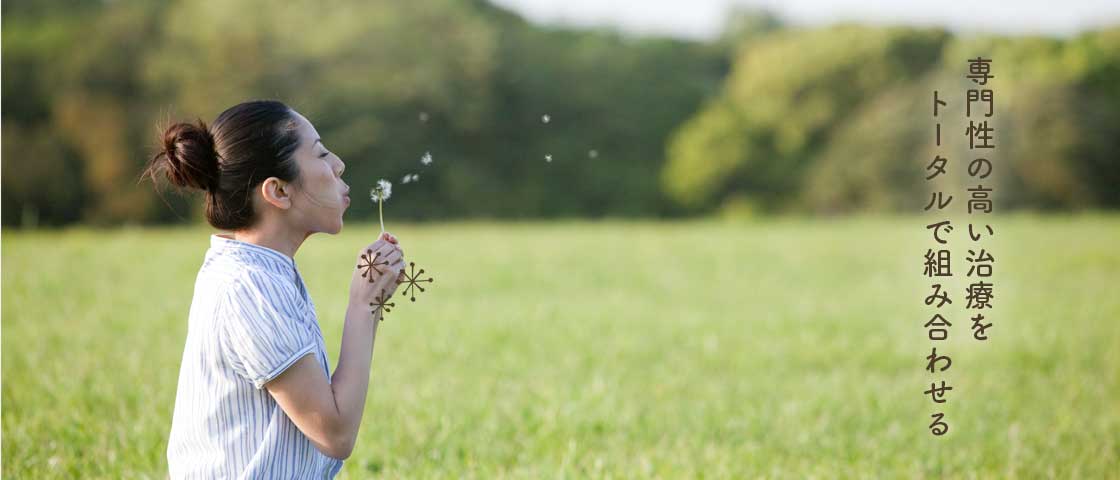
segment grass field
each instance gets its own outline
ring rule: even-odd
[[[921,254],[932,245],[921,218],[782,219],[743,223],[708,221],[669,223],[619,222],[390,224],[410,259],[432,271],[437,283],[414,304],[399,305],[379,328],[369,397],[358,445],[340,477],[469,478],[941,478],[1118,478],[1120,460],[1120,216],[1088,215],[1069,217],[995,217],[996,235],[984,243],[996,258],[994,326],[989,342],[971,340],[964,314],[964,256],[970,243],[963,225],[954,234],[953,336],[943,351],[953,355],[953,367],[941,377],[923,371],[930,344],[921,326],[933,311],[922,303],[929,281],[921,276]],[[164,478],[165,451],[193,283],[212,230],[199,228],[3,232],[2,442],[4,478]],[[349,223],[342,235],[314,235],[295,258],[313,297],[332,362],[336,361],[353,258],[359,248],[375,238],[377,225]],[[949,380],[948,435],[934,438],[926,429],[934,406],[922,392],[933,378]]]

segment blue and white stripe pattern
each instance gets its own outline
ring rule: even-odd
[[[325,346],[311,299],[292,258],[270,248],[233,239],[229,234],[212,234],[210,246],[196,280],[167,451],[170,478],[277,478],[282,479],[333,478],[343,465],[342,460],[329,457],[319,451],[281,409],[263,385],[307,354],[315,354],[329,382],[330,376]]]

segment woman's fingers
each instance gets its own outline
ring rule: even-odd
[[[359,262],[366,261],[372,261],[378,272],[384,272],[380,275],[388,277],[394,280],[398,278],[404,267],[403,262],[403,251],[398,244],[392,243],[383,238],[379,238],[378,240],[371,244],[359,254]],[[362,260],[362,258],[367,258],[370,260]]]
[[[403,256],[402,252],[398,250],[394,250],[388,254],[385,258],[389,266],[395,268],[401,263]]]
[[[383,258],[387,257],[388,255],[397,250],[395,246],[387,243],[383,243],[383,244],[376,248],[375,252],[380,254],[380,257]]]
[[[376,289],[393,291],[395,285],[400,278],[402,271],[396,270],[401,267],[399,263],[395,265],[390,265],[391,268],[387,269],[379,276],[375,287]],[[399,257],[395,261],[400,262]]]
[[[364,255],[375,255],[378,251],[383,256],[389,253],[389,249],[392,245],[382,240],[378,240],[364,248],[358,253],[359,260]]]
[[[384,240],[379,239],[371,246],[374,250],[382,252],[382,256],[386,255],[392,251],[397,250],[403,254],[403,249],[400,248],[399,244],[391,243]]]

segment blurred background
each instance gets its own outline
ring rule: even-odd
[[[416,170],[426,151],[435,160],[417,184],[399,189],[390,214],[402,219],[606,217],[673,217],[732,211],[738,214],[774,213],[915,212],[928,198],[920,171],[932,145],[931,90],[940,89],[962,106],[968,57],[994,57],[995,126],[1001,163],[995,193],[1003,209],[1063,210],[1120,207],[1120,31],[1115,4],[1072,1],[1057,15],[1044,1],[1004,7],[958,8],[966,4],[877,6],[856,2],[757,3],[587,2],[421,0],[404,3],[387,1],[293,2],[280,9],[255,1],[42,1],[3,4],[3,225],[14,228],[81,223],[105,225],[199,221],[200,200],[169,195],[165,205],[149,183],[136,184],[139,170],[155,151],[158,127],[170,121],[212,120],[224,109],[249,98],[278,98],[304,113],[347,165],[350,186],[368,189],[378,177],[398,181]],[[349,218],[366,218],[376,210],[371,202],[355,202]]]
[[[1120,2],[1053,2],[746,0],[413,0],[409,1],[39,0],[2,3],[2,380],[4,478],[166,478],[165,454],[194,283],[214,230],[202,220],[202,196],[157,190],[138,176],[169,121],[211,121],[226,108],[255,97],[281,99],[312,120],[327,146],[347,163],[344,181],[361,193],[382,177],[395,182],[384,223],[436,282],[413,303],[401,299],[380,328],[362,430],[340,478],[1114,478],[1120,470],[1120,214]],[[378,236],[377,206],[358,194],[339,235],[312,235],[295,258],[312,297],[334,370],[356,252]],[[968,58],[992,58],[994,171],[982,184],[995,190],[992,214],[963,215],[969,151],[964,110]],[[941,310],[956,324],[938,352],[952,355],[952,369],[936,375],[926,372],[929,279],[922,276],[923,252],[936,245],[924,226],[951,218],[955,277],[941,280],[954,303]],[[965,254],[978,246],[995,257],[991,339],[973,340],[965,314]],[[934,188],[958,197],[945,212],[921,212]],[[935,404],[923,393],[934,379],[950,382],[948,404]],[[925,168],[937,153],[949,158],[948,175],[927,183]],[[940,91],[943,146],[935,151],[932,91]],[[970,243],[964,223],[991,224],[995,235]],[[927,428],[933,411],[944,412],[950,431],[938,438]]]

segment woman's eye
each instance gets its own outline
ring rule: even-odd
[[[329,153],[330,152],[325,152],[321,154],[320,153],[319,158],[321,158],[326,157]]]

